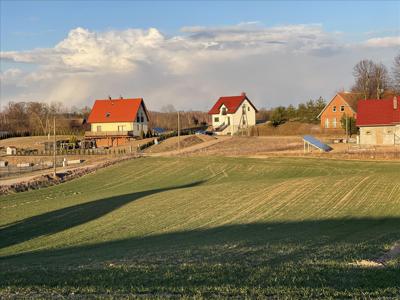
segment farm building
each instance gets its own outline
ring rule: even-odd
[[[369,145],[400,145],[400,117],[399,98],[395,96],[395,97],[388,99],[376,99],[359,101],[358,106],[358,116],[356,124],[360,129],[359,142],[360,144]]]
[[[257,109],[248,98],[244,92],[239,96],[228,96],[220,97],[208,113],[212,118],[212,126],[214,130],[217,134],[224,135],[231,135],[235,133],[240,129],[246,128],[252,126],[256,124],[256,115]]]
[[[123,99],[122,97],[118,99],[96,100],[88,119],[88,123],[90,124],[91,131],[85,133],[85,140],[95,140],[98,147],[108,147],[121,145],[126,143],[131,139],[139,137],[143,134],[147,134],[148,128],[149,115],[142,98],[132,99]]]
[[[341,119],[344,115],[355,118],[357,117],[357,104],[358,100],[363,96],[359,93],[345,92],[338,92],[332,99],[324,108],[318,116],[321,121],[321,128],[334,130],[337,129],[341,129]]]

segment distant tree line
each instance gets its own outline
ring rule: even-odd
[[[311,99],[305,103],[301,103],[296,107],[292,105],[286,106],[288,107],[280,106],[275,108],[271,111],[269,119],[271,125],[275,127],[280,125],[288,121],[296,121],[308,123],[317,123],[319,122],[317,118],[318,115],[325,106],[326,104],[325,100],[320,96],[316,101]]]
[[[149,111],[150,117],[149,127],[152,128],[158,127],[163,128],[169,130],[176,130],[178,123],[178,113],[172,105],[169,105],[162,108],[161,112],[153,111]],[[180,120],[180,124],[181,128],[189,128],[201,126],[206,126],[209,122],[210,117],[207,112],[197,111],[180,111],[179,114]]]
[[[52,134],[53,130],[53,117],[56,121],[56,130],[57,134],[74,135],[81,135],[90,128],[86,121],[90,113],[91,109],[88,107],[79,108],[73,107],[69,110],[62,105],[62,103],[54,102],[50,104],[42,102],[10,102],[1,109],[0,114],[0,134],[5,137],[37,135],[45,135]],[[177,112],[172,109],[172,104],[161,112],[149,111],[150,119],[149,128],[160,127],[169,130],[177,130]],[[208,124],[209,117],[206,112],[192,111],[180,112],[180,123],[182,129],[200,126],[204,126]]]
[[[47,135],[53,132],[53,118],[56,118],[56,130],[58,134],[78,134],[85,130],[84,120],[86,119],[90,111],[90,108],[86,107],[82,109],[73,108],[73,110],[69,111],[59,102],[54,102],[50,104],[41,102],[10,102],[0,110],[0,131],[7,132],[13,135]]]

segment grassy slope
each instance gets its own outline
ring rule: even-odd
[[[230,296],[237,295],[253,297],[271,295],[329,297],[399,295],[400,272],[397,259],[384,269],[359,268],[348,264],[356,260],[377,258],[400,237],[400,164],[280,158],[264,160],[237,158],[146,158],[128,162],[99,171],[95,174],[54,187],[0,198],[0,292],[3,296],[17,292],[33,295],[37,293],[87,294],[128,293],[162,296]]]

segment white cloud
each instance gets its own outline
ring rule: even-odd
[[[246,91],[258,105],[270,107],[281,104],[295,103],[319,96],[331,97],[335,90],[351,85],[352,78],[352,67],[359,59],[377,57],[381,60],[391,60],[394,55],[393,46],[399,41],[390,37],[370,39],[361,45],[344,43],[340,33],[324,31],[320,24],[306,24],[266,27],[257,22],[247,22],[232,26],[220,27],[183,27],[180,35],[168,37],[155,28],[97,32],[78,27],[70,31],[67,37],[52,48],[1,52],[0,58],[10,64],[31,64],[34,70],[24,71],[12,67],[1,74],[1,101],[41,99],[45,101],[61,101],[68,105],[90,105],[95,98],[104,98],[108,95],[116,96],[145,97],[150,109],[158,109],[169,102],[182,109],[207,109],[218,96]]]
[[[400,36],[391,36],[389,37],[380,37],[368,39],[365,43],[366,46],[373,47],[385,47],[383,48],[390,47],[400,47]]]

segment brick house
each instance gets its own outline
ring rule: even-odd
[[[122,97],[118,99],[96,100],[88,119],[91,129],[89,132],[85,132],[85,140],[95,141],[98,147],[109,147],[121,145],[126,143],[130,140],[141,136],[142,132],[145,135],[148,131],[149,114],[142,98],[130,99],[123,99]]]
[[[363,100],[358,102],[358,116],[356,124],[360,129],[359,142],[360,144],[369,145],[400,145],[400,108],[399,97],[394,96],[386,99],[379,99]]]
[[[321,128],[330,130],[341,129],[341,118],[345,115],[349,117],[357,118],[357,103],[360,98],[362,98],[362,95],[358,93],[344,92],[338,92],[332,99],[323,109],[318,116],[321,122],[320,123]]]

